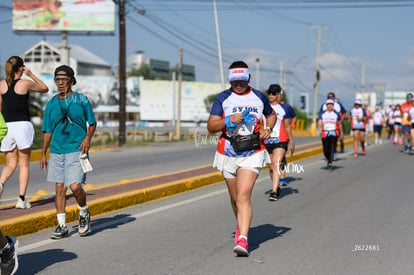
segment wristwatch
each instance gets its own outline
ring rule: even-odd
[[[271,133],[273,131],[273,129],[269,127],[265,127],[265,131],[266,129],[270,130]]]

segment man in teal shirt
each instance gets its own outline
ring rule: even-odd
[[[78,204],[79,212],[79,236],[86,236],[90,229],[90,216],[86,202],[86,194],[82,186],[86,179],[86,175],[80,163],[80,155],[87,155],[90,147],[90,141],[96,129],[96,120],[90,102],[85,95],[73,91],[72,87],[76,82],[73,69],[65,64],[55,69],[55,82],[58,89],[58,94],[52,97],[48,102],[45,109],[42,128],[43,134],[43,145],[40,163],[41,170],[48,166],[46,155],[50,146],[50,155],[47,180],[56,183],[56,193],[55,200],[57,215],[58,225],[50,237],[53,239],[60,239],[68,235],[68,230],[66,224],[66,216],[65,212],[67,187],[69,186]]]

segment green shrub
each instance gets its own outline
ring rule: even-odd
[[[42,149],[43,135],[42,128],[41,130],[41,125],[34,125],[35,133],[34,142],[32,148],[34,150],[38,149]]]

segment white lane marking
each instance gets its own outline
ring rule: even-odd
[[[131,218],[131,217],[135,218],[139,218],[164,211],[184,205],[188,204],[220,194],[227,192],[227,188],[223,188],[225,189],[220,190],[190,199],[160,207],[150,210],[146,211],[130,216],[124,218],[118,219],[94,226],[95,229],[99,230],[118,224],[127,223]],[[58,240],[47,239],[41,241],[24,246],[19,248],[19,252],[24,252],[44,246],[49,245],[55,242],[60,241]],[[323,159],[319,161],[310,163],[306,166],[313,166],[320,165],[320,163],[323,163]],[[266,177],[261,177],[257,179],[256,183],[266,181],[269,179]],[[75,232],[68,237],[63,239],[64,240],[72,238],[79,235]],[[345,155],[351,155],[352,151],[344,154]]]
[[[225,188],[220,190],[216,191],[200,196],[179,202],[167,205],[150,210],[135,214],[127,217],[106,222],[98,225],[94,225],[93,229],[99,230],[116,225],[126,223],[132,218],[141,218],[147,216],[181,206],[193,203],[197,201],[212,197],[223,193],[227,192],[227,188]],[[18,248],[19,253],[24,252],[44,246],[49,245],[55,242],[62,241],[70,239],[79,235],[78,233],[74,233],[67,237],[61,240],[56,240],[48,239],[37,242]]]
[[[48,245],[54,242],[57,242],[57,240],[47,239],[48,240],[44,240],[34,243],[21,247],[20,245],[18,248],[18,253],[25,252],[34,249],[44,246]]]

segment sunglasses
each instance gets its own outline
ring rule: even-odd
[[[282,90],[281,92],[268,92],[268,95],[274,95],[274,96],[279,94],[282,95],[283,95],[283,94]]]
[[[68,78],[56,78],[53,80],[57,83],[61,82],[66,83],[67,83],[72,79]]]

